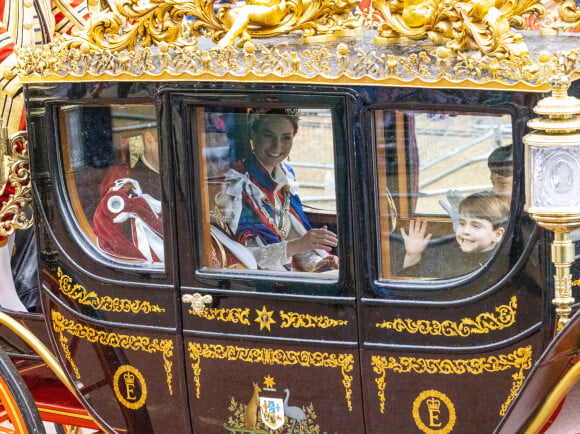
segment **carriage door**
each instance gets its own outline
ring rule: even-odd
[[[367,195],[376,200],[378,218],[368,226],[370,232],[379,233],[374,256],[379,259],[375,270],[369,270],[370,284],[361,286],[361,362],[363,372],[366,426],[367,432],[399,432],[458,433],[491,432],[513,400],[530,369],[535,352],[541,352],[542,333],[538,333],[537,319],[542,315],[543,303],[538,282],[542,282],[541,257],[532,250],[535,240],[530,220],[521,212],[520,171],[514,170],[513,161],[521,161],[522,123],[507,104],[502,107],[450,105],[444,110],[417,104],[369,110],[369,129],[374,137],[375,193]],[[507,101],[510,95],[495,96],[495,104]],[[446,93],[438,92],[438,101],[444,100]],[[368,258],[366,263],[373,264],[374,258]],[[362,234],[372,240],[374,234]],[[430,96],[426,90],[420,97]]]
[[[178,231],[186,377],[193,430],[200,433],[245,432],[358,432],[363,425],[358,358],[356,315],[349,254],[350,238],[347,203],[345,146],[347,135],[344,96],[295,95],[253,94],[175,93],[168,96],[173,137],[178,151]],[[338,236],[338,247],[305,251],[287,259],[282,243],[297,238],[311,227],[328,229]],[[271,143],[272,136],[286,143],[284,151],[264,150],[264,142]],[[283,151],[290,155],[272,172],[264,169],[276,162]],[[334,256],[339,258],[340,270],[333,265]],[[271,172],[274,176],[280,189],[272,186]],[[271,211],[276,200],[279,205],[275,213]],[[278,197],[271,196],[269,189],[274,188]]]

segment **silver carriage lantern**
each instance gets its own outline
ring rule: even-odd
[[[580,100],[567,94],[571,79],[564,75],[556,75],[551,80],[552,96],[541,99],[533,111],[541,116],[528,121],[528,125],[533,131],[523,138],[526,155],[526,207],[532,218],[541,226],[554,232],[554,240],[552,244],[552,261],[555,267],[555,295],[553,300],[558,318],[557,331],[568,322],[571,311],[571,306],[575,301],[572,295],[572,277],[569,269],[575,258],[575,248],[570,237],[570,232],[580,228]]]

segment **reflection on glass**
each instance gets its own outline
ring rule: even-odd
[[[381,236],[382,276],[392,278],[444,279],[464,275],[482,266],[494,253],[505,235],[509,214],[513,184],[513,170],[511,118],[507,115],[495,115],[475,113],[446,113],[391,110],[377,110],[375,116]],[[396,211],[398,218],[396,230],[391,219]],[[389,192],[393,199],[389,202]]]
[[[62,142],[69,193],[78,221],[87,235],[100,250],[115,258],[125,261],[152,263],[164,262],[163,231],[159,169],[159,151],[157,136],[155,108],[151,105],[135,105],[127,106],[115,105],[111,106],[68,106],[61,109],[62,123],[65,127],[62,136]]]
[[[202,144],[202,171],[206,173],[207,184],[209,237],[205,240],[206,250],[206,265],[215,268],[223,267],[281,271],[297,271],[335,274],[338,268],[335,208],[333,137],[329,110],[262,109],[256,110],[248,109],[217,112],[209,109],[204,111],[203,122],[198,139]]]

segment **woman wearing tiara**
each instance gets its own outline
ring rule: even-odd
[[[338,258],[328,252],[338,244],[337,236],[326,228],[312,228],[303,210],[301,201],[296,192],[295,173],[285,161],[291,151],[294,138],[298,130],[298,116],[288,110],[276,109],[251,115],[250,132],[253,153],[249,156],[232,164],[224,174],[225,182],[215,199],[221,217],[237,240],[252,252],[259,269],[320,272],[338,268]]]

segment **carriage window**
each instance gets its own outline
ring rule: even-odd
[[[281,272],[307,272],[316,277],[335,279],[338,271],[338,242],[336,224],[336,210],[332,115],[329,109],[308,109],[197,108],[194,121],[200,152],[200,172],[205,180],[202,186],[204,210],[204,266],[211,268],[262,270]]]
[[[463,275],[476,270],[491,258],[505,235],[511,201],[513,176],[511,116],[507,115],[495,115],[475,113],[450,113],[396,110],[377,110],[374,117],[377,152],[378,183],[380,214],[382,277],[390,278],[445,279]]]
[[[159,154],[155,107],[151,105],[131,105],[85,106],[71,105],[60,108],[61,138],[66,180],[72,206],[79,223],[90,240],[104,253],[119,260],[151,264],[162,263],[164,258],[160,179],[159,172]]]

